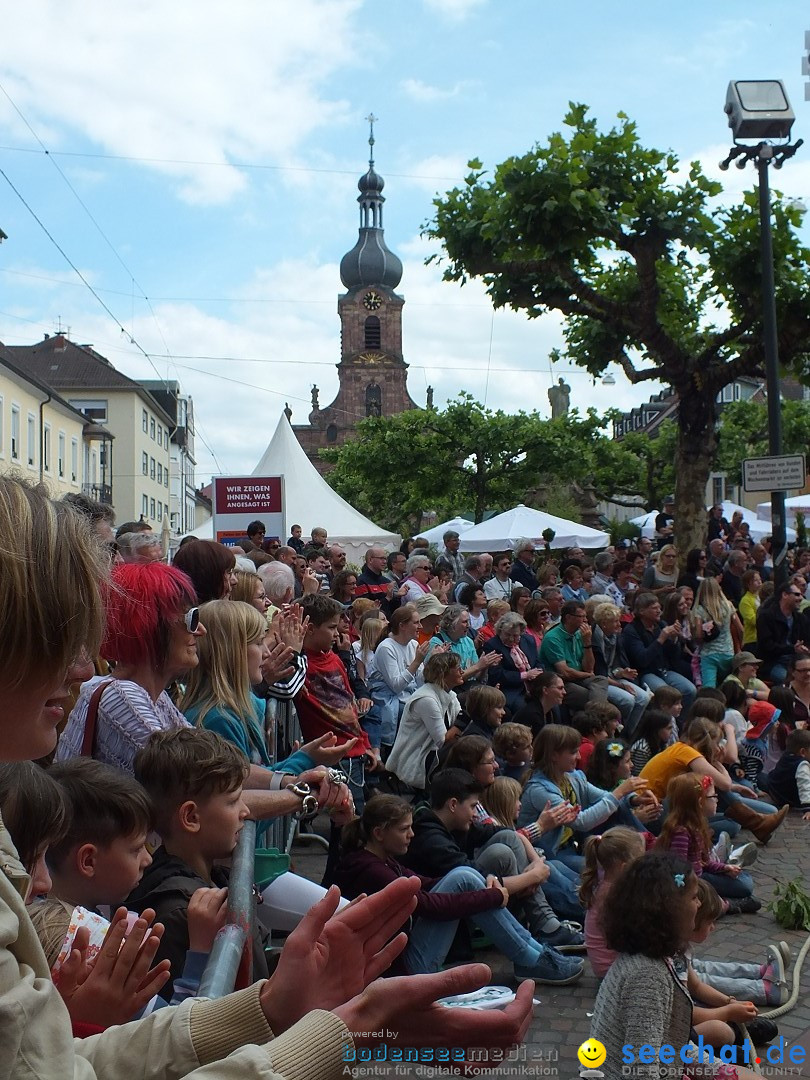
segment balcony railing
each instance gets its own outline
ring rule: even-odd
[[[83,494],[103,504],[113,506],[112,490],[112,486],[102,484],[98,485],[88,484],[84,484],[82,487]]]

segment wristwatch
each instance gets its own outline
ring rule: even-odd
[[[306,783],[295,783],[288,786],[284,789],[291,792],[302,800],[299,812],[299,817],[305,817],[314,816],[318,811],[318,802],[316,797],[312,792],[310,785]]]

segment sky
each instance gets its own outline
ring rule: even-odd
[[[375,162],[385,181],[385,237],[403,262],[403,334],[411,397],[421,403],[430,384],[438,406],[465,389],[492,408],[548,410],[549,351],[562,344],[561,319],[493,310],[481,285],[442,283],[440,268],[424,262],[435,249],[420,235],[435,196],[461,182],[474,156],[488,169],[559,131],[569,101],[585,102],[605,129],[622,110],[637,122],[642,142],[673,151],[724,181],[729,202],[753,184],[753,171],[720,173],[717,166],[730,144],[723,103],[730,78],[783,78],[797,116],[794,134],[809,143],[774,179],[774,186],[810,205],[810,101],[805,102],[801,61],[810,12],[801,0],[701,0],[672,5],[584,0],[565,5],[541,0],[300,0],[233,0],[225,6],[206,0],[122,0],[113,7],[100,0],[31,0],[6,7],[0,63],[0,226],[9,238],[0,247],[0,342],[30,344],[62,327],[76,343],[89,343],[133,379],[171,378],[193,397],[197,429],[197,482],[254,469],[288,401],[296,424],[306,422],[313,383],[324,406],[337,392],[339,262],[358,237],[357,180],[367,167],[368,112],[377,116]],[[630,408],[656,389],[653,383],[634,389],[617,369],[615,386],[596,385],[584,371],[555,368],[572,387],[572,407]]]

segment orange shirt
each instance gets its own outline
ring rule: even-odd
[[[666,796],[667,785],[672,778],[686,772],[693,761],[702,756],[697,750],[683,742],[676,742],[651,758],[641,771],[641,778],[648,780],[650,789],[660,801]]]

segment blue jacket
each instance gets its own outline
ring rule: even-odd
[[[566,774],[575,792],[580,814],[568,827],[578,833],[586,834],[613,815],[624,801],[617,800],[612,793],[590,784],[581,769]],[[534,771],[528,781],[523,792],[517,826],[521,828],[534,822],[545,807],[547,802],[551,802],[551,808],[565,801],[559,786],[540,771]],[[553,856],[558,850],[563,831],[563,825],[542,834],[534,843],[548,856]]]

